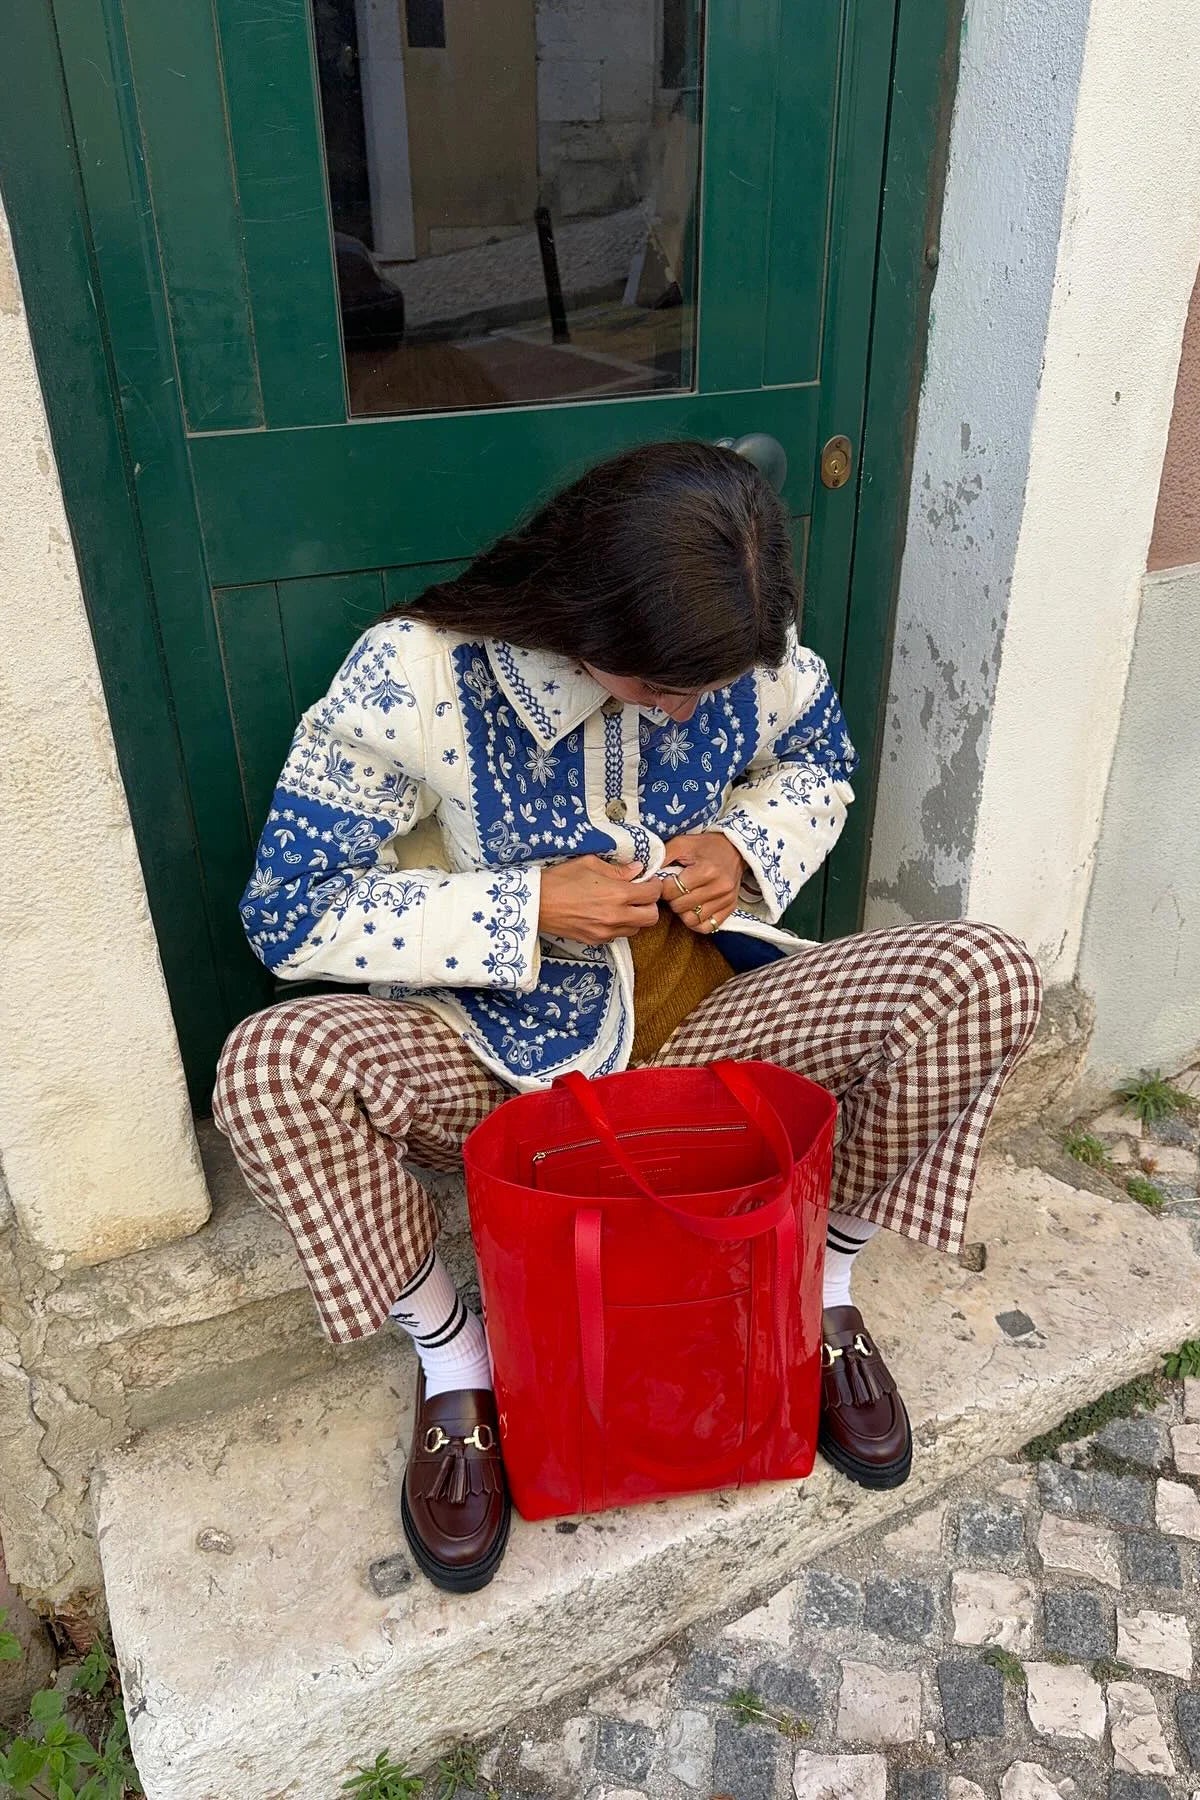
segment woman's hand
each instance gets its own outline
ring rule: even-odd
[[[627,937],[656,924],[663,883],[656,878],[638,882],[642,863],[616,865],[590,854],[542,870],[539,930],[589,944],[605,943],[619,937]]]
[[[740,887],[746,867],[744,860],[732,842],[719,831],[677,836],[665,845],[665,862],[681,864],[683,872],[678,878],[668,876],[663,883],[663,899],[691,930],[707,934],[719,929],[738,906]]]

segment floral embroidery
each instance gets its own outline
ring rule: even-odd
[[[678,723],[673,722],[663,734],[658,745],[659,759],[675,771],[687,764],[692,748],[692,743],[686,732]]]
[[[541,786],[547,785],[553,777],[558,765],[555,757],[544,746],[536,745],[529,750],[526,758],[525,765],[531,779]]]

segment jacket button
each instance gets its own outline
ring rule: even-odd
[[[613,799],[608,802],[605,809],[607,818],[613,823],[623,823],[626,818],[628,809],[624,800],[618,797]]]
[[[601,711],[606,717],[611,717],[623,711],[623,702],[615,696],[610,696],[602,705]]]

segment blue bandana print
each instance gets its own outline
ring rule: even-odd
[[[541,1077],[548,1080],[577,1063],[581,1050],[596,1039],[613,997],[617,977],[598,946],[587,960],[543,954],[537,990],[520,996],[479,990],[462,993],[459,998],[469,1020],[497,1060],[519,1077]]]
[[[691,719],[682,723],[672,721],[656,726],[644,720],[641,729],[642,760],[639,769],[643,822],[664,839],[701,829],[719,813],[727,788],[745,768],[757,744],[758,727],[755,678],[748,674],[726,689],[704,695]]]
[[[612,853],[613,836],[593,826],[585,813],[582,730],[577,728],[549,747],[538,740],[516,714],[494,677],[482,644],[466,643],[455,649],[452,656],[468,744],[472,801],[484,859],[490,864],[505,864],[559,857]]]

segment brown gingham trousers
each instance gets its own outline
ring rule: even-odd
[[[860,934],[813,947],[727,981],[691,1013],[652,1060],[655,1064],[696,1064],[731,1056],[775,1061],[826,1085],[841,1102],[830,1205],[952,1253],[961,1243],[983,1136],[1003,1081],[1032,1038],[1041,1006],[1041,982],[1035,962],[1021,943],[991,925],[965,921],[926,923]],[[338,1343],[376,1331],[437,1238],[438,1223],[431,1201],[406,1161],[443,1171],[458,1167],[464,1138],[511,1091],[479,1063],[448,1024],[416,1004],[342,993],[283,1001],[245,1020],[232,1032],[222,1055],[214,1099],[215,1123],[228,1136],[251,1192],[291,1230],[327,1336]]]

